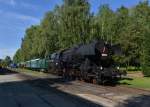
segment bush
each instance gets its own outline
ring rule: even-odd
[[[143,67],[142,71],[143,69],[143,74],[146,76],[150,76],[150,66],[143,66]]]
[[[143,61],[142,66],[143,74],[146,76],[150,76],[150,29],[149,31],[150,27],[150,23],[146,23],[148,24],[145,24],[145,30],[146,28],[145,33],[143,39],[143,55],[142,58],[143,60],[142,63]]]

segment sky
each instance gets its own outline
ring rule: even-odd
[[[42,19],[47,11],[52,10],[54,9],[55,5],[60,5],[63,3],[62,0],[0,0],[0,59],[3,58],[5,58],[7,55],[13,57],[13,56],[18,48],[20,48],[21,42],[21,40],[24,36],[25,30],[32,25],[39,24]],[[139,1],[143,1],[141,0],[89,0],[89,1],[91,5],[91,12],[97,13],[95,12],[97,12],[100,5],[105,4],[109,4],[110,8],[111,8],[115,11],[118,8],[123,5],[127,7],[131,7],[139,3]]]

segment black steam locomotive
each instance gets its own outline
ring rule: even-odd
[[[61,75],[65,78],[77,78],[82,80],[91,81],[95,83],[102,83],[113,80],[114,78],[119,77],[124,74],[127,74],[124,72],[119,70],[119,68],[112,58],[113,55],[121,55],[121,49],[119,45],[112,45],[107,43],[102,40],[96,40],[88,44],[83,44],[77,45],[71,48],[54,53],[51,56],[51,69],[54,69],[51,71],[56,71],[57,74]]]

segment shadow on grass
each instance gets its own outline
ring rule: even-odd
[[[134,79],[127,77],[123,77],[121,78],[116,78],[111,81],[104,83],[106,84],[101,84],[105,86],[110,86],[114,87],[118,85],[132,85],[127,82],[123,80],[133,81],[132,80]],[[119,82],[122,81],[124,82]]]
[[[150,107],[150,95],[141,95],[140,96],[132,97],[129,98],[123,101],[125,102],[121,104],[119,104],[115,107]]]
[[[149,76],[143,76],[146,77],[150,78],[150,74]]]
[[[125,77],[120,79],[121,80],[131,80],[129,81],[133,80],[133,78]]]

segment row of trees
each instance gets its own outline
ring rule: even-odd
[[[100,6],[99,11],[96,15],[90,12],[90,3],[86,0],[64,0],[64,4],[60,6],[56,6],[54,10],[47,12],[44,18],[41,22],[40,25],[36,25],[32,26],[26,30],[24,38],[22,40],[21,48],[17,51],[14,57],[14,61],[17,63],[19,62],[41,57],[41,58],[45,57],[54,52],[61,49],[67,48],[79,43],[87,43],[94,39],[100,38],[112,43],[120,43],[124,51],[124,56],[121,58],[119,58],[119,61],[124,64],[137,66],[138,65],[142,65],[146,75],[148,71],[150,66],[150,29],[149,31],[150,25],[150,6],[148,5],[148,1],[141,2],[133,8],[127,8],[123,6],[115,11],[111,10],[108,5],[104,5]]]
[[[5,67],[9,66],[12,62],[11,57],[10,56],[6,56],[5,59],[0,59],[0,67]]]

